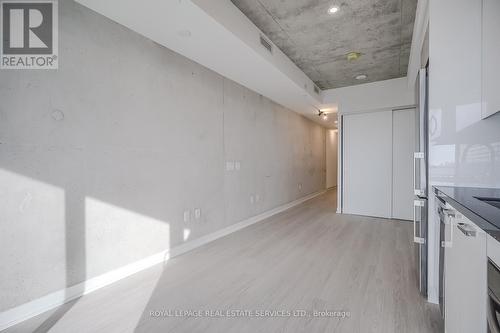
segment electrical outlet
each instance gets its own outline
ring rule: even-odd
[[[184,222],[189,222],[190,220],[190,212],[189,210],[185,210],[183,216]]]
[[[302,190],[302,183],[299,183],[298,185],[298,189],[301,190]]]
[[[255,200],[253,194],[252,196],[251,194],[250,199],[251,204],[254,204]]]
[[[196,208],[194,211],[195,220],[196,219],[200,219],[201,217],[201,210],[200,208]]]

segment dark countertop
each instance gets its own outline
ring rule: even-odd
[[[478,198],[500,198],[500,189],[488,188],[458,187],[440,186],[434,186],[435,193],[482,229],[496,239],[500,241],[500,209],[477,199]]]

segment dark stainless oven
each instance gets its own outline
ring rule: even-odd
[[[446,204],[446,202],[437,194],[437,208],[440,221],[440,231],[439,238],[440,236],[439,265],[439,305],[441,314],[444,319],[445,311],[445,274],[446,274],[444,265],[445,259],[445,248],[450,246],[452,241],[452,234],[450,218],[455,217],[456,211]]]
[[[487,274],[488,278],[488,308],[487,312],[488,332],[495,333],[500,333],[500,327],[499,323],[500,313],[500,271],[496,265],[489,259],[488,266],[488,270]]]
[[[439,259],[439,306],[442,317],[444,317],[444,251],[444,245],[445,225],[446,221],[443,212],[443,206],[438,199],[438,210],[440,221],[440,236]]]

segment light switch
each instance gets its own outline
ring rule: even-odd
[[[261,195],[257,194],[256,193],[255,200],[257,203],[260,202],[260,196]]]
[[[302,184],[300,182],[298,185],[299,190],[303,189],[302,188]]]
[[[229,171],[233,171],[235,167],[235,163],[232,161],[227,161],[226,164],[226,170]]]
[[[240,161],[236,161],[235,164],[235,169],[239,171],[241,168],[241,163]]]
[[[187,210],[185,211],[184,212],[184,222],[189,222],[190,220],[190,212],[191,211]]]
[[[254,201],[254,196],[252,195],[251,194],[250,199],[251,204],[255,204],[254,203],[255,199]]]
[[[200,208],[196,208],[194,211],[195,219],[200,219],[201,215],[201,210]]]

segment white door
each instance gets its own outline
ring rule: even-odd
[[[391,218],[392,189],[392,110],[386,111],[348,115],[344,116],[344,207],[344,213]]]
[[[416,135],[416,109],[405,110],[398,110],[393,112],[393,141],[392,145],[393,149],[393,170],[392,217],[397,219],[410,220],[413,218],[413,202],[414,198],[413,187],[413,157],[415,149]]]

